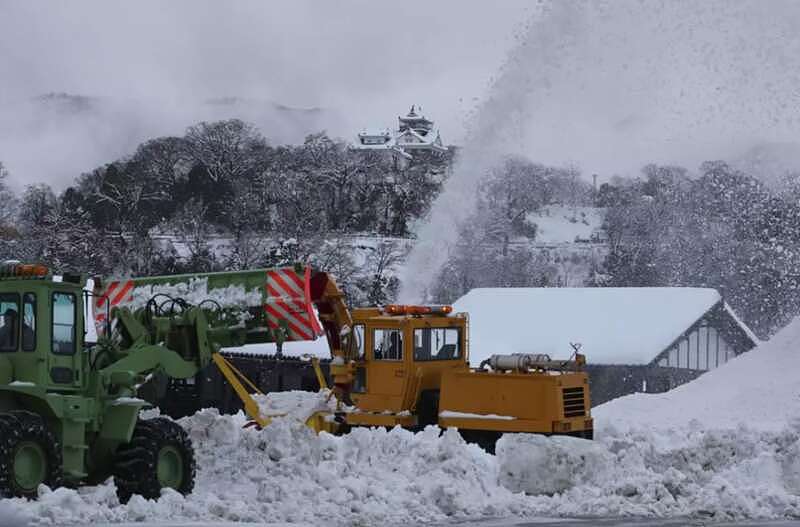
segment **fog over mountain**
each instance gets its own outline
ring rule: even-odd
[[[350,138],[363,127],[395,125],[396,115],[419,103],[441,128],[446,142],[460,142],[464,117],[484,91],[514,37],[515,28],[528,17],[529,6],[526,0],[513,0],[494,5],[449,0],[433,3],[416,0],[389,6],[363,0],[343,2],[285,1],[266,2],[247,0],[236,3],[180,0],[168,2],[144,1],[127,4],[89,0],[35,3],[11,0],[0,3],[0,154],[16,185],[42,180],[62,189],[75,175],[127,153],[141,140],[164,134],[179,134],[199,120],[240,117],[257,124],[272,143],[301,140],[304,134],[325,129],[332,134]],[[45,95],[65,93],[71,97]]]
[[[205,100],[136,99],[53,93],[27,99],[15,105],[1,108],[2,114],[14,116],[0,121],[1,160],[12,170],[13,183],[18,186],[36,181],[48,181],[58,188],[67,184],[77,175],[98,165],[131,154],[140,143],[157,136],[182,134],[187,126],[201,120],[209,121],[232,118],[239,118],[255,124],[273,144],[302,142],[306,134],[329,128],[332,133],[348,133],[343,128],[336,129],[336,111],[318,108],[294,108],[266,100],[225,97]]]
[[[724,2],[529,2],[524,0],[484,3],[409,1],[389,6],[363,0],[336,2],[246,0],[232,4],[202,0],[148,1],[125,4],[88,0],[37,3],[9,0],[0,5],[0,156],[17,187],[32,181],[46,181],[61,189],[81,172],[129,153],[142,140],[164,134],[179,134],[199,120],[238,117],[255,123],[272,143],[297,142],[307,133],[323,130],[349,140],[362,127],[388,127],[412,104],[420,104],[440,128],[446,143],[465,144],[471,121],[480,107],[503,107],[490,90],[514,48],[518,70],[526,72],[513,94],[514,132],[496,140],[502,148],[553,165],[573,164],[604,179],[616,173],[633,174],[647,162],[676,163],[693,169],[703,160],[722,157],[733,159],[758,151],[758,165],[780,167],[793,158],[800,133],[799,6],[790,0]],[[570,30],[532,46],[529,27],[551,3],[570,11]],[[536,35],[559,24],[545,17]]]

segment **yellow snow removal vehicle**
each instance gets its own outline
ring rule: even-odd
[[[209,323],[208,336],[216,348],[262,342],[309,341],[325,335],[330,349],[330,387],[338,402],[334,415],[316,414],[308,423],[316,429],[342,434],[357,426],[403,427],[416,430],[428,425],[457,428],[466,439],[491,450],[500,434],[512,432],[571,435],[591,439],[593,435],[588,378],[583,369],[585,358],[576,351],[569,360],[555,360],[544,354],[494,354],[477,368],[470,368],[468,318],[466,313],[453,313],[450,306],[395,305],[349,309],[342,292],[330,275],[301,266],[245,271],[140,278],[95,283],[95,318],[100,332],[109,307],[141,308],[145,300],[150,302],[149,310],[160,314],[193,306],[202,308]],[[246,381],[232,384],[237,394],[245,400],[244,410],[262,426],[269,423],[247,393],[257,388]],[[234,375],[235,366],[223,363],[224,357],[216,353],[214,359],[229,381]],[[321,388],[329,386],[318,363],[314,363]]]

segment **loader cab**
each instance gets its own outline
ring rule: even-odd
[[[467,319],[465,314],[454,314],[440,306],[387,306],[381,309],[377,308],[354,309],[353,314],[353,332],[358,350],[354,398],[360,408],[366,411],[382,411],[403,412],[412,408],[422,391],[438,389],[443,372],[455,370],[468,371]]]
[[[82,289],[79,279],[54,281],[45,266],[16,264],[0,265],[0,385],[44,387],[49,392],[73,392],[81,388],[85,382],[83,371],[85,357],[83,352]]]

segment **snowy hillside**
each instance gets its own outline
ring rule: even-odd
[[[586,284],[594,270],[602,267],[608,252],[606,234],[602,228],[606,212],[603,208],[580,206],[548,205],[536,212],[526,216],[527,223],[536,225],[536,235],[531,245],[532,250],[541,255],[551,268],[555,278],[555,283],[562,287],[581,287]]]
[[[598,237],[604,218],[604,209],[593,207],[551,205],[542,208],[539,212],[527,215],[527,221],[537,225],[536,241],[545,244],[572,243],[578,241],[582,242],[599,241]]]

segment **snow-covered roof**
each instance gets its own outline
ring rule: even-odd
[[[376,128],[370,128],[368,129],[364,129],[358,133],[359,136],[382,137],[386,137],[391,136],[391,131],[387,128],[380,129]]]
[[[494,353],[546,353],[556,358],[567,358],[573,352],[570,343],[580,343],[588,361],[597,364],[648,364],[721,300],[720,294],[715,289],[693,288],[479,288],[471,291],[455,302],[454,311],[469,313],[470,329],[470,362],[475,365]]]
[[[415,116],[409,116],[404,117],[398,117],[399,122],[405,124],[415,123],[416,124],[427,124],[429,125],[434,122],[424,117],[419,115]]]
[[[425,136],[422,135],[412,128],[409,128],[396,136],[395,141],[398,145],[404,148],[430,148],[443,151],[447,149],[441,145],[439,131],[435,129],[430,130]],[[403,141],[404,138],[409,136],[416,139],[416,141]]]
[[[391,140],[382,144],[367,144],[361,143],[354,145],[353,149],[360,150],[387,150],[393,152],[391,153],[406,159],[412,159],[412,156],[406,152],[399,146],[395,145]]]

